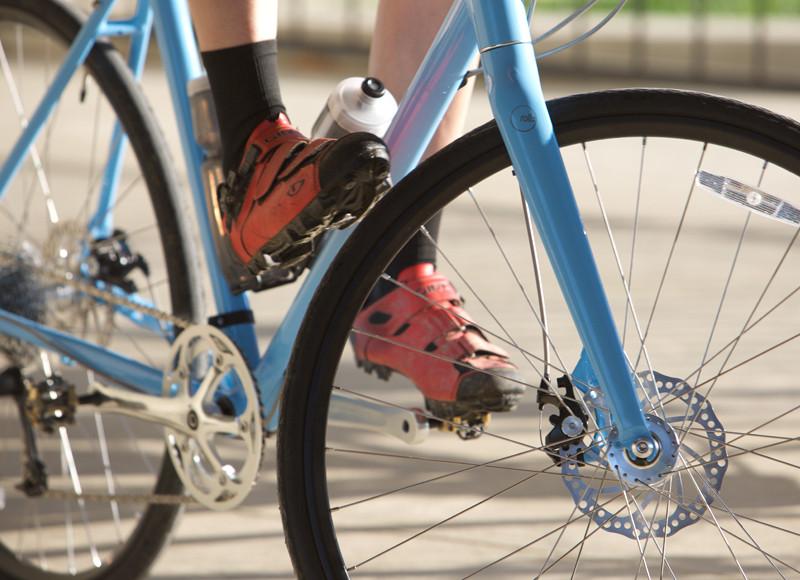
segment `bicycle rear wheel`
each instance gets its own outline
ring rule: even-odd
[[[118,52],[107,42],[98,42],[68,86],[20,172],[0,202],[2,307],[156,366],[162,363],[174,330],[168,324],[88,296],[73,287],[53,281],[47,274],[68,275],[121,296],[190,320],[194,310],[184,242],[175,206],[176,181],[166,154],[165,145],[146,102]],[[4,499],[0,521],[0,574],[4,579],[47,580],[54,578],[137,578],[144,574],[164,546],[181,506],[152,504],[151,494],[183,495],[183,488],[164,449],[163,428],[123,417],[92,413],[79,413],[75,423],[46,432],[38,426],[34,434],[47,471],[50,490],[66,491],[67,496],[28,497],[16,488],[21,478],[20,453],[22,440],[18,409],[9,397],[0,398],[0,451],[3,455],[0,484]],[[8,151],[49,84],[81,26],[83,17],[73,9],[57,1],[0,0],[0,113],[5,122],[0,149]],[[91,370],[0,336],[5,372],[19,371],[29,390],[51,372],[82,395],[94,378]],[[125,155],[116,198],[110,202],[113,224],[92,231],[91,222],[97,210],[115,123],[122,125],[134,154]],[[78,492],[88,497],[79,500],[69,495]]]
[[[494,122],[475,130],[428,160],[404,180],[360,224],[321,283],[299,336],[284,394],[279,440],[279,474],[284,523],[294,564],[300,577],[601,577],[789,577],[800,573],[796,544],[800,529],[800,458],[795,415],[800,406],[796,377],[800,251],[796,249],[800,216],[800,125],[780,116],[730,100],[694,93],[660,90],[623,90],[573,96],[550,102],[549,109],[625,349],[640,386],[642,405],[676,458],[671,466],[631,479],[631,467],[602,444],[609,418],[596,384],[580,360],[581,346],[547,263],[540,270],[547,315],[546,355],[526,215],[505,149]],[[472,323],[509,352],[524,375],[528,392],[516,412],[495,416],[479,437],[466,440],[431,427],[424,443],[412,447],[403,440],[414,415],[401,428],[377,433],[332,412],[342,400],[394,412],[422,406],[420,393],[401,376],[385,383],[356,370],[348,338],[359,333],[352,323],[371,288],[404,242],[438,211],[445,210],[437,246],[439,270],[448,275],[466,299]],[[560,397],[537,401],[545,375],[554,389],[559,377]],[[567,438],[565,419],[581,418],[577,432]],[[438,422],[464,434],[476,434],[461,423]],[[403,293],[409,289],[385,276]],[[433,419],[425,410],[415,416]]]

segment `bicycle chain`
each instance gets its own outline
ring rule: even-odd
[[[55,282],[63,283],[89,295],[117,306],[122,306],[138,312],[152,317],[162,322],[168,322],[179,328],[184,329],[192,325],[191,322],[150,306],[146,306],[108,291],[100,289],[90,283],[76,280],[71,273],[57,274],[54,272],[48,272],[43,269],[38,268],[43,277]]]
[[[121,494],[117,494],[94,492],[87,493],[85,492],[79,494],[73,491],[54,489],[48,489],[41,496],[49,499],[78,500],[98,502],[106,503],[107,502],[139,504],[176,505],[189,505],[198,503],[195,499],[187,495],[163,494],[148,494],[144,493],[138,494],[129,493]]]
[[[53,282],[64,284],[93,297],[117,306],[121,306],[152,317],[162,322],[170,323],[177,327],[184,329],[192,325],[191,322],[153,307],[147,306],[105,290],[98,288],[91,283],[79,280],[71,273],[50,271],[36,264],[27,264],[33,269],[44,279]],[[78,493],[74,491],[53,489],[45,490],[41,497],[66,500],[127,503],[169,505],[184,505],[198,503],[191,496],[170,494],[117,494],[98,492],[86,492]],[[4,252],[6,260],[15,260],[17,256],[9,256],[8,252]]]

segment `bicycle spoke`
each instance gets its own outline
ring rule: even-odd
[[[509,485],[504,487],[484,498],[429,526],[375,554],[346,569],[349,573],[396,549],[449,522],[502,495],[512,490],[538,476],[540,473],[533,473],[524,477]],[[545,469],[545,471],[555,468],[557,464],[552,464]],[[554,533],[559,530],[555,530],[550,533]]]
[[[482,221],[489,233],[508,270],[511,274],[517,287],[524,298],[528,309],[542,330],[554,354],[560,365],[565,370],[563,371],[572,381],[570,373],[566,371],[566,365],[560,355],[557,348],[550,337],[548,331],[547,326],[537,313],[532,301],[509,259],[507,253],[500,242],[494,229],[489,221],[488,217],[478,202],[477,198],[471,188],[467,188],[467,192],[475,206]],[[574,416],[572,409],[568,406],[564,404],[562,397],[558,389],[553,389],[552,392],[560,401],[562,405],[570,414]],[[545,380],[545,373],[539,373],[541,379]],[[587,413],[591,420],[594,421],[592,413]]]
[[[666,560],[667,546],[666,544],[667,534],[665,531],[663,534],[661,546],[661,557],[659,578],[663,580],[665,568],[667,563]],[[671,498],[674,475],[671,475],[667,484],[669,489],[665,509],[664,522],[668,521],[671,508]],[[672,573],[674,580],[675,578],[674,572]]]
[[[712,377],[696,385],[695,387],[691,388],[691,392],[693,392],[709,383],[713,384],[721,377],[726,375],[733,371],[738,369],[767,354],[787,344],[800,337],[800,332],[793,335],[734,365],[718,373]]]
[[[648,580],[652,580],[647,563],[644,550],[640,540],[638,531],[636,527],[632,509],[631,508],[632,498],[629,498],[628,494],[628,490],[626,485],[619,474],[617,475],[622,485],[622,491],[625,502],[625,506],[628,513],[629,519],[634,530],[634,538],[638,547]]]
[[[407,410],[405,407],[362,393],[360,393],[344,387],[334,385],[333,389],[373,402],[375,402],[393,408]],[[482,435],[486,436],[524,447],[530,450],[539,450],[543,448],[533,445],[488,431],[482,431]],[[457,431],[467,429],[464,425],[453,421],[441,418],[424,411],[418,411],[419,415],[424,418],[442,423]]]
[[[404,491],[460,475],[481,468],[496,468],[533,474],[541,474],[562,476],[549,470],[552,466],[541,470],[498,466],[496,464],[502,462],[512,460],[534,452],[544,452],[557,449],[559,445],[548,445],[529,449],[481,463],[471,463],[460,469],[399,487],[367,497],[329,508],[331,512],[335,512]],[[396,457],[396,455],[386,454],[368,453],[373,455]],[[435,461],[439,463],[458,463],[463,464],[463,462],[441,461]],[[594,469],[599,470],[599,466]]]
[[[443,361],[462,368],[473,370],[473,367],[467,363],[456,360],[405,344],[399,342],[388,337],[383,336],[363,330],[352,328],[351,332],[403,348],[416,353]],[[539,391],[550,392],[550,391],[526,382],[509,377],[490,371],[483,369],[478,370],[485,375],[493,376],[519,384],[534,391]],[[573,398],[573,400],[581,405],[582,401]]]
[[[800,436],[797,437],[786,441],[782,441],[764,445],[753,449],[749,449],[741,452],[728,454],[727,458],[730,462],[730,459],[743,455],[752,454],[760,456],[764,455],[756,453],[764,449],[772,448],[792,442],[800,442]],[[689,468],[712,464],[718,461],[717,459],[702,460],[711,452],[707,452],[699,456],[698,460],[690,464],[685,468],[677,468],[676,472],[684,471]],[[778,463],[786,464],[786,463],[775,458],[769,458]],[[725,444],[729,447],[733,445],[729,442]],[[795,467],[794,463],[787,466]]]
[[[81,496],[83,491],[69,438],[65,427],[61,426],[58,429],[62,450],[68,470],[73,490],[77,496]],[[90,545],[89,547],[92,564],[96,567],[100,567],[102,564],[96,545],[93,540],[91,532],[91,525],[88,518],[85,501],[80,497],[77,502],[81,519],[87,539]]]
[[[32,144],[28,152],[32,164],[35,170],[39,185],[44,198],[49,220],[51,224],[59,223],[59,216],[52,198],[50,186],[41,161],[36,145]],[[20,127],[23,129],[28,126],[28,119],[12,72],[4,49],[2,41],[0,41],[0,70],[3,74],[17,115]]]
[[[34,502],[33,507],[32,505],[34,527],[36,534],[36,549],[39,561],[39,565],[44,571],[48,570],[47,558],[42,543],[42,531],[38,503]]]
[[[463,317],[459,317],[465,324],[473,326],[488,336],[501,342],[505,345],[514,348],[519,352],[530,362],[529,358],[544,363],[544,359],[523,348],[518,344],[493,332],[484,326],[471,319]],[[383,274],[381,278],[391,283],[397,287],[423,300],[431,306],[440,309],[443,307],[426,296],[414,290],[405,284],[395,279],[387,274]],[[567,376],[571,376],[569,372],[561,366],[554,365],[551,361],[548,365]],[[583,386],[590,389],[593,386],[570,377],[574,384]],[[533,366],[533,368],[539,377],[544,378],[543,372]],[[362,331],[354,329],[350,331],[364,334],[367,331]],[[486,374],[491,374],[490,372],[479,369],[476,371]],[[582,405],[582,401],[575,399],[571,399],[578,403]],[[447,361],[455,364],[457,361],[446,359]],[[432,354],[424,351],[425,356],[429,356]],[[408,346],[410,350],[418,350]],[[398,343],[397,346],[404,346]],[[469,290],[475,294],[474,290]],[[391,338],[386,340],[391,342]]]
[[[428,231],[424,225],[420,231],[431,245],[435,248],[437,255],[441,256],[450,267],[458,278],[465,286],[506,336],[502,337],[473,321],[465,321],[474,326],[487,335],[497,339],[519,351],[528,364],[541,379],[545,375],[544,371],[540,371],[533,363],[531,359],[544,364],[546,359],[537,356],[522,348],[484,300],[440,246],[435,238]],[[388,281],[439,308],[441,307],[422,294],[415,291],[406,285],[396,280],[387,274],[383,274],[382,278]]]
[[[736,431],[725,428],[723,432],[727,435],[741,435],[745,437],[773,439],[788,442],[795,441],[795,438],[784,436]],[[707,433],[707,429],[700,427],[682,427],[681,430],[685,432],[693,434],[698,433]],[[676,420],[680,420],[680,417],[676,417]]]
[[[570,578],[572,580],[574,579],[578,569],[586,540],[592,523],[594,520],[591,518],[587,518],[587,520],[582,539],[579,543],[578,553],[574,564]],[[600,484],[597,495],[599,497],[601,496],[604,488],[608,471],[605,471],[603,475],[603,479]],[[543,575],[548,563],[549,563],[550,554],[539,572],[539,578]],[[574,509],[572,513],[574,514]]]
[[[745,217],[733,258],[714,318],[707,342],[699,368],[701,369],[704,367],[719,320],[722,309],[730,287],[734,272],[736,268],[747,230],[750,220],[752,214],[748,212]],[[763,161],[756,187],[760,188],[762,184],[768,165],[767,161]],[[717,382],[713,382],[709,387],[703,396],[707,399]],[[686,408],[686,416],[682,422],[681,427],[686,425],[690,411],[690,407]],[[700,413],[699,408],[690,422],[690,424],[695,422]],[[702,372],[698,372],[696,383],[700,382]],[[682,442],[684,435],[679,438],[679,445]]]
[[[647,142],[647,137],[642,137],[642,143],[637,183],[636,198],[634,206],[634,211],[633,230],[631,244],[626,291],[628,295],[630,295],[633,278],[636,250],[637,234],[638,236],[642,188],[645,162],[645,153]],[[628,325],[629,309],[629,305],[626,300],[623,322],[622,345],[624,351],[626,342]]]
[[[564,474],[555,472],[546,472],[541,470],[519,467],[496,465],[498,462],[539,451],[545,450],[548,446],[543,445],[536,448],[526,450],[512,455],[482,463],[477,463],[460,460],[444,459],[413,455],[361,450],[337,448],[338,447],[326,447],[326,452],[346,454],[370,456],[393,459],[400,459],[416,461],[436,463],[447,465],[457,465],[475,467],[485,467],[491,469],[525,473],[538,473],[562,478]],[[580,479],[585,480],[599,480],[599,478],[580,475]]]
[[[537,295],[540,319],[543,330],[542,332],[543,366],[543,378],[549,377],[550,355],[550,348],[548,322],[540,264],[537,247],[535,241],[535,229],[528,206],[523,193],[520,188],[520,196],[528,243],[530,253],[534,272],[534,279],[537,291]]]
[[[742,451],[743,453],[734,455],[734,457],[740,455],[751,454],[761,458],[793,468],[800,470],[800,465],[795,464],[790,462],[769,456],[758,451],[751,450],[731,443],[723,443],[723,446]],[[781,443],[796,443],[800,440],[789,438],[782,438]],[[708,441],[708,438],[696,433],[685,432],[687,434]],[[776,442],[776,446],[780,444]]]
[[[72,518],[71,500],[65,499],[64,504],[65,530],[65,543],[68,566],[68,572],[74,576],[77,572],[77,568],[75,558],[75,545],[74,532]],[[61,463],[61,469],[62,475],[67,475],[69,478],[69,470],[67,466],[66,455],[63,451],[60,455]]]
[[[748,577],[744,570],[723,529],[720,525],[709,503],[706,499],[703,491],[696,481],[691,471],[687,469],[686,474],[696,489],[699,497],[702,501],[706,508],[707,512],[712,519],[716,528],[737,566],[743,578],[747,580]],[[678,459],[686,468],[686,463],[679,451],[678,455]]]
[[[99,174],[96,174],[97,154],[97,147],[99,138],[100,118],[101,109],[100,92],[97,91],[95,102],[94,120],[91,139],[89,148],[90,154],[88,165],[87,186],[83,201],[78,214],[84,218],[80,221],[86,221],[87,214],[94,191],[94,184],[99,181]],[[84,86],[82,91],[85,95],[88,78],[84,74]]]
[[[640,352],[644,354],[648,372],[654,385],[655,382],[654,368],[648,351],[645,342],[638,316],[629,290],[629,283],[624,272],[620,256],[600,190],[594,169],[591,162],[586,144],[582,143],[582,150],[587,169],[601,214],[610,245],[626,297],[626,313],[630,311],[639,342]],[[636,381],[651,408],[655,407],[650,400],[650,396],[637,377]],[[655,394],[663,415],[666,415],[660,394],[656,388]],[[635,374],[636,368],[628,359],[629,365]]]
[[[514,282],[524,299],[528,309],[543,331],[547,334],[547,328],[537,312],[529,295],[511,263],[507,253],[500,241],[486,214],[479,203],[472,189],[468,187],[467,192],[476,208],[482,222],[486,228],[490,235],[498,252],[502,258],[505,265],[514,280]],[[566,367],[551,339],[547,336],[550,345],[561,366]],[[544,373],[540,374],[543,378]]]
[[[746,319],[741,331],[706,361],[705,366],[727,351],[727,357],[721,366],[721,370],[723,369],[732,355],[734,350],[744,335],[749,332],[764,320],[799,291],[800,291],[800,285],[795,288],[770,308],[761,316],[750,324],[758,309],[775,279],[779,271],[789,254],[800,234],[800,228],[796,228],[787,246],[773,271]],[[701,371],[703,367],[696,369],[687,375],[684,380],[688,381]],[[703,385],[697,385],[693,388],[696,388]]]
[[[670,248],[666,262],[658,283],[656,293],[644,331],[642,339],[643,345],[650,332],[655,314],[672,260],[683,228],[695,188],[695,178],[701,169],[708,146],[707,142],[703,144],[699,160],[697,164],[678,225],[673,239]],[[642,354],[642,348],[640,348],[633,368],[638,368],[639,361]]]
[[[800,570],[773,554],[768,554],[758,548],[748,540],[743,538],[732,531],[723,526],[719,528],[726,534],[732,538],[770,558],[788,569],[800,574]],[[705,514],[717,509],[712,505],[706,508],[706,512],[697,510],[690,503],[682,506],[696,516],[698,520],[701,520],[713,526],[716,526],[716,520],[706,515]],[[644,484],[654,493],[662,495],[666,497],[666,493],[654,487]],[[737,517],[742,517],[741,514],[737,514]]]
[[[562,560],[566,557],[573,551],[581,546],[585,545],[587,540],[599,531],[603,529],[600,525],[597,525],[590,533],[586,534],[582,540],[574,545],[557,559],[550,564],[539,576],[535,577],[535,579],[541,578],[544,574],[554,567]],[[595,507],[589,514],[583,514],[576,519],[593,515],[602,509],[607,505],[615,501],[623,496],[621,491],[608,501]],[[494,562],[480,570],[472,574],[473,575],[508,558],[513,554],[508,554],[507,556]],[[616,517],[626,509],[624,505],[615,512],[609,515],[611,517]],[[527,548],[534,544],[537,540],[517,549],[514,553],[518,553],[522,550]],[[589,516],[590,524],[593,520]]]
[[[116,487],[113,474],[111,467],[110,458],[103,419],[100,413],[94,413],[94,417],[100,451],[106,482],[106,488],[108,493],[112,496],[116,495]],[[118,501],[110,500],[109,504],[116,534],[119,543],[123,543],[123,536],[121,526],[121,520]]]
[[[732,517],[735,522],[753,544],[758,551],[765,557],[767,561],[779,575],[785,580],[785,576],[780,572],[775,564],[768,554],[764,551],[758,543],[744,526],[717,491],[711,484],[702,472],[699,471],[695,468],[691,468],[691,473],[697,475],[702,481],[705,487],[711,491],[715,498],[715,502],[719,502],[722,506],[725,513]],[[685,464],[685,460],[679,455],[679,459]]]
[[[663,550],[663,546],[659,547],[657,543],[657,539],[653,538],[652,532],[655,521],[658,515],[658,512],[662,499],[660,495],[656,500],[656,504],[649,522],[648,523],[644,515],[644,511],[640,508],[637,509],[645,522],[648,532],[642,551],[641,557],[639,562],[634,580],[638,580],[643,564],[646,568],[645,556],[647,552],[648,546],[651,539],[659,552],[660,552],[662,564],[666,562],[666,555]],[[670,570],[675,578],[674,571],[673,573],[670,565]],[[663,568],[661,574],[663,577]]]

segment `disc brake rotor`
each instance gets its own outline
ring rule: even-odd
[[[110,341],[114,328],[114,308],[112,304],[102,302],[70,285],[48,282],[47,322],[58,329],[86,338],[91,333],[93,342],[105,347]],[[42,266],[45,271],[62,272],[76,280],[85,279],[89,275],[87,257],[86,226],[73,221],[63,221],[53,226],[51,231],[42,247]]]
[[[724,430],[709,401],[683,380],[648,371],[638,374],[641,384],[655,408],[645,417],[660,447],[659,456],[646,465],[637,466],[624,450],[615,449],[605,452],[608,445],[597,434],[590,445],[582,441],[560,449],[563,480],[577,508],[604,530],[632,538],[661,537],[669,536],[702,519],[720,490],[728,466]],[[586,402],[601,424],[610,424],[601,396]],[[636,500],[629,505],[619,497],[623,492],[636,494]],[[645,409],[650,405],[645,399],[642,404]],[[658,400],[665,402],[663,409]]]

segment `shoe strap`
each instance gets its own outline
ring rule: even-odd
[[[424,324],[435,333],[428,344],[436,344],[438,354],[459,360],[478,355],[492,355],[506,359],[510,358],[508,353],[498,346],[488,341],[481,330],[473,323],[468,314],[459,306],[447,303],[431,305],[424,311],[417,313],[408,320],[409,325]]]
[[[307,143],[303,149],[293,157],[288,165],[278,173],[275,180],[281,180],[290,176],[303,164],[308,161],[321,151],[324,146],[332,141],[332,139],[316,139]]]
[[[473,323],[468,314],[462,307],[463,300],[451,282],[442,274],[435,273],[414,279],[405,279],[404,284],[411,292],[401,286],[393,292],[399,292],[394,299],[408,300],[404,311],[413,312],[406,320],[395,323],[398,329],[405,324],[423,324],[431,332],[424,339],[429,341],[422,348],[435,343],[440,353],[459,360],[479,353],[488,354],[507,359],[509,355],[505,350],[489,342],[481,330]]]

